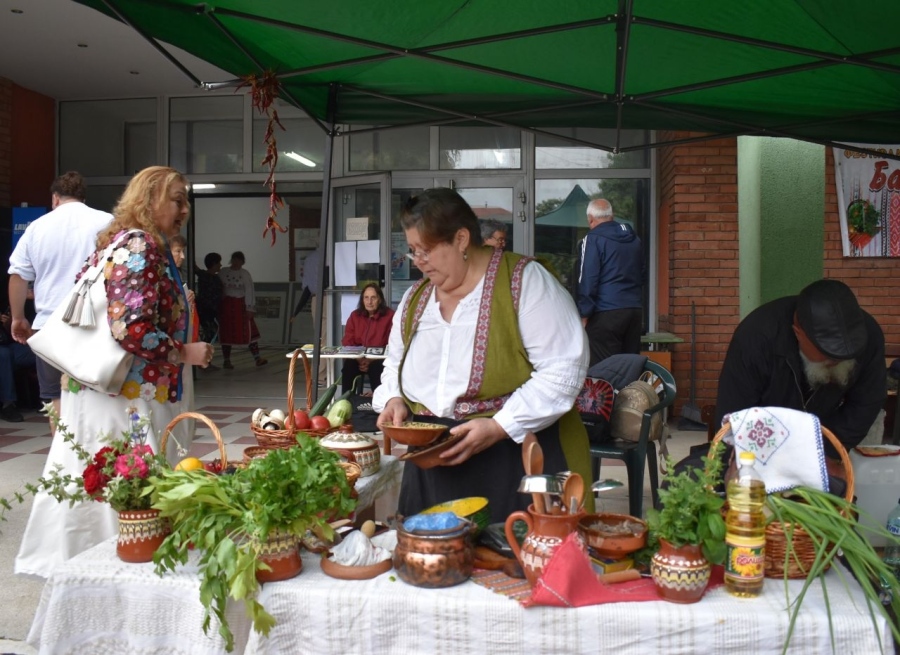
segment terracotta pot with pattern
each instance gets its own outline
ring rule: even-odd
[[[123,561],[133,563],[151,562],[154,553],[171,531],[167,520],[159,517],[159,510],[148,509],[146,510],[124,510],[119,512],[118,519],[117,555]]]
[[[547,514],[535,512],[534,505],[530,505],[527,512],[517,511],[510,514],[506,521],[505,530],[507,540],[520,564],[530,585],[534,585],[553,554],[571,532],[576,531],[579,520],[585,516],[583,511],[573,514]],[[520,547],[513,531],[513,526],[516,520],[523,520],[527,526],[527,533]],[[583,540],[579,537],[580,547],[585,548]]]
[[[271,530],[268,540],[260,545],[259,560],[266,564],[271,570],[256,570],[256,580],[262,583],[289,579],[298,575],[302,569],[302,561],[300,557],[299,540],[298,536],[277,530]]]
[[[685,604],[698,602],[702,597],[709,583],[711,572],[711,566],[704,556],[700,545],[685,545],[677,548],[665,540],[660,538],[660,549],[651,559],[651,574],[660,597],[670,602]]]

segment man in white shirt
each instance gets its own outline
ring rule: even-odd
[[[70,171],[57,178],[50,187],[52,198],[52,211],[32,222],[18,242],[10,258],[9,277],[9,296],[12,321],[10,334],[18,342],[24,344],[34,331],[39,330],[57,307],[66,300],[87,257],[95,250],[97,233],[109,225],[113,218],[111,214],[92,209],[85,205],[85,182],[79,173]],[[52,401],[58,413],[59,408],[61,372],[38,358],[37,368],[41,397]],[[36,315],[32,326],[25,316],[24,309],[29,283],[33,283]]]

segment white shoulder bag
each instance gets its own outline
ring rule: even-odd
[[[103,270],[117,244],[113,242],[104,252],[97,265],[89,267],[68,297],[52,314],[43,327],[26,341],[36,355],[54,367],[64,372],[83,385],[99,392],[114,395],[119,395],[135,355],[125,351],[112,335],[107,320],[108,301]]]

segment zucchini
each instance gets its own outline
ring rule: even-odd
[[[338,386],[340,385],[342,376],[338,376],[337,380],[325,390],[310,410],[309,417],[322,415],[328,407],[336,392]]]
[[[340,400],[349,400],[350,396],[354,395],[357,389],[357,385],[360,381],[362,377],[361,375],[357,375],[354,380],[349,390],[337,398]]]

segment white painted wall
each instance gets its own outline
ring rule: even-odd
[[[223,266],[227,267],[232,252],[239,250],[243,252],[246,258],[245,269],[250,272],[255,283],[264,282],[287,282],[289,278],[289,234],[278,232],[275,246],[271,246],[271,236],[262,237],[268,212],[268,197],[232,198],[210,198],[196,197],[194,211],[196,250],[193,254],[196,263],[203,268],[203,257],[210,252],[217,252],[223,256]],[[279,212],[279,218],[287,225],[289,208],[285,206]]]

